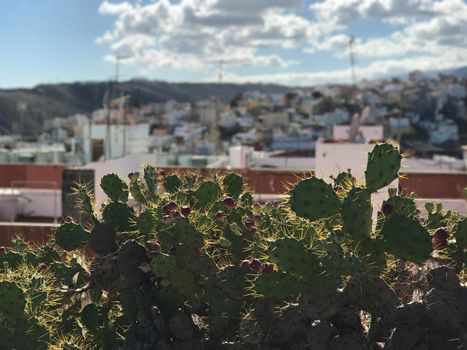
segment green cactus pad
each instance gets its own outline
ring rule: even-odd
[[[57,228],[55,235],[55,243],[63,249],[68,250],[72,250],[77,249],[83,246],[87,242],[89,235],[84,229],[81,225],[74,223],[65,223]]]
[[[108,174],[101,178],[101,188],[111,200],[115,202],[118,201],[126,202],[128,199],[128,187],[126,183],[122,180],[115,174]]]
[[[328,184],[322,180],[315,177],[300,181],[294,188],[291,193],[290,202],[291,209],[299,216],[313,221],[331,216],[339,212],[340,206],[339,200],[331,185]]]
[[[172,274],[174,274],[177,269],[177,261],[175,256],[168,255],[160,253],[154,256],[151,261],[151,269],[155,276],[161,278],[168,278]]]
[[[456,243],[459,249],[467,249],[467,218],[464,218],[458,223],[455,231],[454,232],[454,236],[456,240]]]
[[[398,177],[398,173],[401,165],[401,156],[398,149],[389,144],[379,144],[374,147],[373,151],[368,154],[368,159],[367,168],[365,172],[365,176],[366,186],[371,192],[375,192],[393,182]]]
[[[187,297],[194,295],[196,292],[196,288],[195,279],[193,274],[183,269],[180,269],[173,273],[168,276],[171,286],[181,295]]]
[[[81,312],[80,317],[82,323],[87,329],[93,333],[97,333],[102,322],[102,311],[98,305],[94,303],[89,303],[91,304],[86,305]]]
[[[198,209],[205,209],[212,203],[220,198],[221,194],[221,188],[216,182],[212,181],[206,181],[201,184],[194,194],[194,201],[195,199],[194,207]]]
[[[228,196],[235,198],[239,197],[243,190],[243,177],[234,173],[230,173],[223,178],[223,186],[224,190]]]
[[[16,269],[24,260],[23,256],[22,255],[18,253],[13,251],[9,251],[2,256],[0,258],[0,269],[3,269],[5,264],[7,264],[9,269]]]
[[[395,195],[397,196],[392,196],[383,202],[383,207],[385,204],[389,204],[393,206],[395,212],[408,217],[412,217],[416,214],[417,210],[417,207],[413,199],[409,197],[401,196],[399,196]]]
[[[147,200],[142,187],[138,177],[134,176],[130,179],[129,191],[132,195],[133,199],[143,204],[145,204]]]
[[[182,182],[177,175],[173,174],[166,176],[164,180],[164,186],[166,190],[170,193],[174,193],[178,191],[178,190],[182,184]]]
[[[157,174],[156,169],[152,166],[148,164],[144,167],[143,174],[144,179],[147,189],[147,194],[150,199],[155,200],[157,197],[157,187],[158,183],[157,178]]]
[[[387,220],[384,223],[380,233],[383,237],[382,247],[389,253],[400,259],[419,263],[423,262],[429,258],[432,250],[431,238],[427,230],[416,220],[402,216],[402,215],[395,213]]]
[[[284,271],[296,273],[302,275],[313,275],[317,273],[319,268],[319,261],[317,256],[304,246],[303,242],[293,238],[283,238],[277,240],[271,244],[268,250],[271,262],[276,263],[280,271]]]
[[[15,283],[11,282],[4,281],[0,283],[0,313],[7,317],[15,319],[19,318],[23,315],[26,302],[25,297],[23,292]]]
[[[350,172],[342,172],[338,174],[338,175],[334,180],[334,185],[339,189],[348,189],[354,186],[356,179],[352,175]]]
[[[342,211],[343,227],[344,231],[355,239],[359,239],[369,237],[372,227],[372,215],[371,194],[368,190],[359,188],[354,188],[349,191],[343,203]]]
[[[261,295],[267,298],[278,300],[298,295],[304,288],[305,286],[304,282],[300,280],[296,277],[290,274],[285,273],[281,272],[274,272],[272,273],[262,273],[254,282],[254,288],[257,294]]]
[[[106,205],[102,213],[104,222],[118,231],[127,231],[131,230],[134,219],[134,210],[124,203],[118,202],[111,202]]]
[[[139,215],[136,220],[136,225],[140,232],[147,236],[151,235],[155,231],[156,219],[155,213],[150,209],[147,209]]]
[[[180,218],[175,221],[175,223],[168,228],[166,234],[158,235],[164,243],[164,236],[168,235],[176,241],[170,243],[182,243],[198,248],[202,246],[204,242],[202,234],[200,234],[189,220],[185,218]]]
[[[94,226],[89,235],[89,245],[93,250],[95,252],[101,254],[108,254],[113,252],[117,250],[118,246],[116,240],[116,233],[114,229],[109,225],[99,224]]]

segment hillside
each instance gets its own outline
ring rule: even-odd
[[[23,112],[23,130],[30,135],[40,130],[42,124],[45,119],[55,117],[62,117],[77,113],[88,113],[101,107],[108,83],[104,82],[92,82],[76,83],[39,85],[30,89],[0,89],[0,133],[6,133],[18,128],[21,118],[21,113],[17,107],[19,103],[27,103],[27,110]],[[228,103],[238,94],[246,91],[257,90],[268,93],[288,91],[290,87],[266,84],[223,84],[222,87],[214,83],[171,83],[155,81],[137,80],[130,80],[119,84],[119,91],[132,96],[134,101],[142,104],[152,102],[160,102],[172,99],[183,102],[192,102],[213,96],[217,96]]]

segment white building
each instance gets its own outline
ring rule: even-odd
[[[89,123],[83,130],[83,139],[84,159],[85,163],[96,161],[102,158],[109,159],[119,158],[129,154],[144,154],[148,152],[150,141],[149,129],[149,124],[138,124],[134,125],[118,124],[113,124],[109,125],[103,124],[93,124]]]

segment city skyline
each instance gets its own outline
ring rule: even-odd
[[[335,82],[346,83],[351,81],[348,46],[349,38],[353,35],[357,78],[373,79],[407,73],[415,69],[425,70],[454,68],[463,65],[467,56],[467,38],[463,35],[467,28],[467,3],[460,0],[364,0],[324,0],[320,1],[282,0],[229,1],[225,0],[90,1],[69,0],[61,2],[50,0],[34,1],[21,0],[0,4],[0,43],[3,48],[0,58],[0,88],[29,87],[42,83],[100,80],[107,80],[115,75],[115,56],[124,56],[120,63],[121,78],[125,80],[136,77],[171,81],[210,82],[218,80],[219,62],[223,61],[223,81],[236,83],[259,82],[292,85],[315,85]]]

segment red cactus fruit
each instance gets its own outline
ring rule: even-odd
[[[435,249],[442,249],[446,247],[447,245],[447,241],[446,239],[442,239],[434,237],[432,239],[432,247]]]
[[[251,219],[246,219],[245,222],[245,228],[246,226],[249,230],[254,224],[254,221]]]
[[[188,217],[189,216],[191,212],[191,208],[187,206],[181,208],[181,213],[184,217]]]
[[[256,224],[260,224],[261,222],[261,216],[259,215],[255,215],[254,217],[254,221]]]
[[[249,231],[252,235],[256,235],[258,232],[258,228],[257,228],[253,226],[253,227],[250,228]]]
[[[181,213],[177,210],[178,211],[174,211],[172,214],[172,217],[177,218],[181,217]]]
[[[251,270],[257,273],[261,272],[263,269],[263,263],[257,259],[253,259],[250,264],[250,266]]]
[[[224,217],[224,213],[221,211],[217,211],[215,215],[216,218],[218,219],[222,219]]]
[[[449,234],[445,228],[438,228],[435,232],[433,236],[435,238],[443,240],[447,240],[449,238]]]
[[[164,214],[169,215],[173,212],[177,210],[178,206],[174,201],[170,202],[163,207]]]
[[[46,265],[48,264],[42,263],[38,266],[39,271],[43,271],[47,270],[48,266]]]
[[[226,207],[231,209],[235,207],[235,203],[233,199],[230,197],[223,199],[223,203]]]
[[[0,256],[3,256],[7,251],[8,250],[4,247],[0,247]]]
[[[250,267],[250,261],[248,260],[243,260],[241,263],[241,268],[245,269],[249,269]]]
[[[395,209],[394,206],[388,203],[384,203],[382,207],[382,212],[385,217],[387,217],[391,216],[394,212]]]
[[[145,243],[147,247],[151,252],[158,253],[161,251],[161,246],[158,242],[154,240],[151,240]]]
[[[266,273],[271,273],[275,271],[274,265],[270,263],[266,263],[265,262],[263,271]]]

